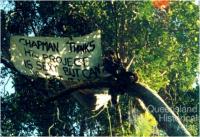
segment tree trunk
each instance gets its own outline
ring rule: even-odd
[[[136,97],[135,96],[141,99],[145,104],[149,110],[154,116],[158,122],[162,129],[164,129],[166,133],[170,136],[191,136],[180,120],[175,114],[172,110],[156,92],[139,83],[136,83],[129,86],[127,90],[127,95]]]

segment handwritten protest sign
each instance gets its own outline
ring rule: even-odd
[[[41,37],[35,37],[15,36],[11,37],[10,43],[11,45],[10,51],[11,53],[11,60],[16,68],[22,73],[31,76],[36,76],[44,78],[56,78],[64,80],[73,81],[81,81],[98,79],[102,73],[101,65],[102,67],[101,56],[102,51],[101,46],[101,35],[99,30],[88,35],[80,37],[68,38]]]

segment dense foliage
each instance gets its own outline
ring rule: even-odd
[[[25,2],[21,1],[15,1],[8,4],[10,8],[1,10],[1,34],[2,58],[10,60],[9,47],[9,37],[13,35],[49,36],[62,37],[79,36],[90,33],[98,29],[102,30],[102,45],[104,50],[107,47],[113,47],[119,54],[125,65],[127,65],[133,57],[134,62],[130,70],[138,73],[139,77],[139,81],[146,84],[151,88],[157,91],[172,108],[179,107],[197,108],[196,111],[185,112],[173,110],[180,116],[189,118],[182,120],[192,135],[198,135],[198,107],[199,103],[198,98],[198,87],[191,86],[197,82],[198,64],[198,50],[199,32],[198,7],[191,2],[180,2],[174,1],[165,9],[155,9],[150,1],[144,2],[140,1],[96,2],[85,2],[79,1],[75,2],[53,1],[50,2],[36,1]],[[95,135],[131,135],[144,136],[159,135],[166,134],[158,129],[156,120],[147,112],[142,112],[137,105],[137,99],[129,97],[125,95],[120,98],[121,121],[120,123],[119,112],[115,108],[110,106],[97,116],[91,119],[92,113],[82,108],[75,99],[69,95],[61,98],[54,102],[42,103],[43,100],[63,89],[62,84],[56,80],[48,80],[24,76],[15,71],[5,63],[1,70],[1,86],[7,84],[5,80],[8,76],[12,77],[15,93],[9,95],[9,91],[1,91],[1,122],[2,130],[1,134],[5,136],[16,135],[53,135],[72,135],[77,136],[86,135],[90,136]]]

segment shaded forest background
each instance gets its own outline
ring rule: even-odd
[[[184,108],[180,111],[174,109],[175,113],[179,116],[186,127],[192,135],[199,135],[199,122],[199,95],[197,79],[198,69],[198,59],[199,24],[200,26],[198,7],[191,2],[179,2],[175,1],[171,3],[169,8],[162,10],[155,9],[152,5],[150,1],[146,2],[139,1],[131,2],[93,2],[95,1],[87,2],[70,2],[58,1],[46,2],[36,1],[28,2],[16,1],[7,3],[10,8],[1,9],[1,57],[10,61],[9,46],[9,37],[15,35],[64,37],[79,36],[88,34],[98,29],[102,31],[102,48],[111,47],[118,51],[125,65],[129,63],[131,59],[135,60],[129,71],[135,71],[139,76],[139,81],[156,90],[171,108]],[[97,116],[92,118],[97,112],[90,112],[85,109],[71,96],[65,96],[47,104],[41,104],[42,100],[56,94],[64,88],[60,82],[56,80],[48,80],[24,76],[15,71],[8,63],[3,65],[1,69],[1,86],[5,86],[7,82],[5,80],[8,76],[12,78],[15,92],[11,94],[4,89],[1,93],[1,135],[7,136],[14,135],[57,135],[92,136],[119,135],[146,136],[165,135],[164,131],[160,130],[154,117],[148,112],[141,110],[136,99],[125,95],[121,96],[119,104],[120,108],[117,110],[109,104],[108,107]],[[185,108],[194,108],[195,111],[187,110],[183,110]]]

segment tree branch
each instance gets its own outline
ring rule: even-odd
[[[107,110],[107,116],[109,124],[109,132],[110,132],[109,136],[112,137],[112,127],[111,118],[108,108],[106,108]]]
[[[53,101],[61,97],[63,97],[72,93],[78,90],[83,89],[90,89],[94,88],[94,89],[106,87],[108,88],[117,84],[113,82],[112,83],[107,81],[108,80],[100,80],[102,81],[86,82],[74,85],[71,86],[66,89],[63,90],[58,94],[49,98],[45,101],[47,103],[51,101]]]
[[[126,67],[126,71],[127,71],[131,68],[130,67],[132,64],[134,60],[134,56],[133,56],[129,63]]]
[[[122,137],[124,137],[124,132],[125,134],[123,123],[122,117],[120,104],[117,104],[116,109],[117,109],[117,113],[119,121],[119,124],[121,128],[122,133]]]
[[[1,58],[1,63],[3,63],[5,67],[6,67],[16,72],[19,72],[20,73],[14,66],[11,62],[4,58]]]

